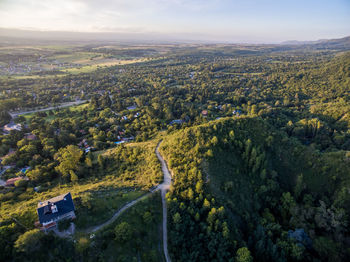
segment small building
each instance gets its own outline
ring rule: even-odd
[[[176,120],[172,120],[169,124],[169,125],[173,125],[178,124],[180,125],[184,123],[185,122],[181,119],[174,119]]]
[[[84,152],[87,153],[91,152],[91,151],[95,150],[95,148],[91,146],[88,146],[84,148]]]
[[[64,194],[45,201],[38,203],[37,214],[38,212],[39,221],[42,226],[42,230],[46,231],[51,229],[55,229],[58,221],[65,219],[75,219],[75,209],[71,194],[71,192]]]
[[[32,141],[37,139],[36,135],[35,135],[31,133],[26,133],[25,135],[25,139]]]
[[[3,129],[5,132],[9,132],[13,130],[20,131],[22,130],[22,125],[20,124],[15,124],[11,123],[6,125],[5,125]]]
[[[7,180],[5,184],[6,187],[15,186],[15,182],[21,180],[29,180],[29,178],[27,177],[23,177],[22,176],[13,178]]]
[[[14,155],[16,152],[14,149],[10,149],[8,153],[9,154],[7,154],[4,156],[0,157],[0,163],[7,158],[8,158]]]
[[[223,110],[223,106],[221,105],[216,106],[214,107],[219,110]]]
[[[242,110],[233,110],[232,114],[235,116],[240,116],[242,112],[240,111]]]
[[[208,115],[208,111],[207,110],[203,110],[201,113],[203,117],[207,117]]]
[[[41,188],[41,186],[37,186],[33,188],[35,192],[39,192]]]
[[[133,141],[135,139],[134,136],[129,136],[131,137],[125,137],[121,139],[122,141],[127,142]]]
[[[79,141],[78,146],[81,148],[86,147],[84,148],[88,147],[88,144],[86,139],[85,138],[80,142]]]
[[[132,105],[132,106],[127,107],[127,110],[134,110],[138,107],[136,105]]]

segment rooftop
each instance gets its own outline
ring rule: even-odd
[[[38,208],[43,207],[47,205],[48,205],[49,201],[51,203],[56,203],[56,202],[64,200],[64,198],[65,198],[69,195],[71,194],[69,193],[65,193],[67,194],[63,194],[50,199],[45,201],[41,202],[38,203]]]
[[[44,223],[49,223],[53,221],[57,220],[61,217],[75,210],[75,209],[70,191],[69,193],[64,194],[50,199],[43,202],[39,202],[37,211],[39,218],[40,223],[44,225]]]

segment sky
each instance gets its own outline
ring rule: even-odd
[[[288,40],[312,40],[338,38],[350,35],[350,0],[0,0],[0,28],[49,31],[98,32],[106,32],[123,34],[171,36],[179,38],[231,42],[245,42],[270,43]]]

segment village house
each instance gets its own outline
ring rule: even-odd
[[[6,187],[15,186],[15,182],[21,180],[29,180],[29,178],[28,177],[24,177],[21,176],[13,178],[7,180],[5,184]]]
[[[9,154],[7,154],[4,156],[0,157],[0,163],[7,158],[8,158],[15,154],[17,152],[13,149],[10,149],[8,153]]]
[[[13,123],[5,125],[3,129],[5,131],[3,132],[8,132],[8,133],[13,130],[20,131],[22,130],[22,125],[20,124],[11,124]]]
[[[39,221],[42,226],[41,230],[45,231],[55,229],[59,221],[65,219],[75,219],[75,209],[71,194],[71,192],[64,194],[45,201],[38,203],[37,214],[38,212]]]
[[[208,111],[207,110],[203,110],[201,113],[203,117],[207,117],[208,115]]]
[[[78,142],[78,146],[83,149],[85,153],[88,153],[94,149],[94,147],[90,146],[89,145],[86,139],[84,138],[79,144]]]
[[[32,140],[36,140],[37,138],[37,136],[31,133],[26,133],[25,135],[25,139],[32,141]]]

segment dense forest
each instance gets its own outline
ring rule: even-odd
[[[227,118],[176,132],[163,145],[163,150],[174,173],[174,186],[168,197],[172,222],[169,226],[172,249],[176,261],[228,261],[242,252],[242,248],[256,261],[297,261],[301,260],[340,261],[349,256],[347,222],[350,199],[347,189],[349,185],[348,176],[350,172],[349,154],[344,151],[321,153],[317,150],[305,146],[295,139],[289,139],[287,134],[277,130],[257,117],[244,117],[237,119]]]
[[[110,226],[93,235],[84,234],[84,230],[105,221],[126,203],[143,195],[162,182],[161,168],[154,151],[161,139],[160,150],[172,173],[172,185],[167,195],[168,215],[168,242],[171,259],[177,261],[346,261],[350,254],[349,216],[350,201],[350,48],[346,41],[338,43],[300,45],[160,45],[101,48],[94,46],[65,47],[64,55],[81,54],[90,59],[97,56],[129,61],[108,66],[99,66],[89,71],[83,67],[68,71],[64,68],[27,74],[0,75],[0,125],[4,130],[0,137],[0,171],[2,184],[0,192],[0,261],[163,261],[161,233],[160,196],[156,194],[133,207]],[[53,233],[45,234],[35,227],[37,203],[68,191],[72,193],[77,215],[75,222],[77,233],[69,238],[62,238]],[[64,52],[38,46],[30,59],[20,60],[20,54],[2,57],[4,63],[35,63],[39,53],[52,62]],[[20,178],[10,186],[5,183],[14,178]],[[15,125],[21,128],[8,130]]]

